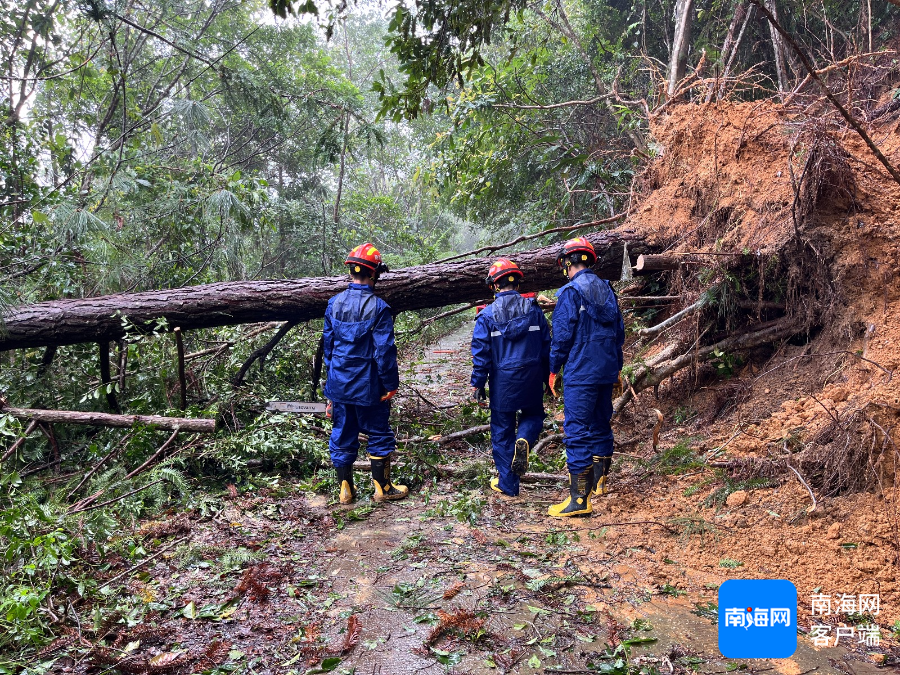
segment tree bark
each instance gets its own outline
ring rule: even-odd
[[[118,414],[121,410],[114,392],[110,387],[112,383],[110,363],[110,342],[101,340],[98,344],[99,349],[100,377],[106,399],[109,406],[112,411]]]
[[[180,410],[186,410],[187,387],[185,365],[185,353],[181,327],[175,327],[174,332],[176,341],[176,345],[178,365],[178,372],[180,395]]]
[[[785,51],[782,37],[775,27],[771,23],[769,24],[773,47],[778,83],[778,90],[783,93],[789,89],[788,82],[788,78],[785,61]],[[775,19],[775,21],[779,21],[777,8],[775,0],[764,0],[765,6]]]
[[[15,308],[4,316],[4,329],[0,335],[0,350],[116,340],[123,338],[122,315],[141,330],[150,330],[156,320],[163,318],[169,327],[179,326],[182,330],[271,321],[301,322],[322,317],[329,298],[346,288],[347,276],[279,280],[221,282],[173,289],[78,299],[56,300]],[[401,269],[384,274],[376,286],[376,293],[390,304],[395,312],[438,307],[485,298],[484,276],[492,261],[487,257],[443,263],[434,263]],[[620,279],[624,243],[633,262],[642,253],[650,252],[650,246],[639,236],[631,232],[608,231],[587,235],[600,256],[594,270],[604,279]],[[559,287],[564,280],[555,262],[560,246],[556,244],[538,249],[508,254],[525,272],[525,280],[521,288],[525,292]]]
[[[683,78],[686,68],[688,52],[690,43],[693,13],[693,0],[677,0],[676,7],[676,21],[669,66],[668,95],[672,97],[677,89],[678,82]]]
[[[197,418],[179,418],[150,415],[116,415],[107,413],[2,407],[2,412],[18,419],[27,419],[37,422],[71,424],[120,428],[129,428],[136,424],[142,424],[171,431],[180,430],[185,432],[212,433],[217,429],[215,419]]]
[[[654,271],[674,270],[679,269],[684,261],[681,256],[659,254],[661,255],[643,255],[639,256],[633,269],[635,273],[648,273]]]

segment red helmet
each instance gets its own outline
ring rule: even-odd
[[[516,264],[507,258],[498,258],[492,265],[484,282],[489,286],[496,284],[501,281],[504,277],[508,277],[507,281],[513,282],[518,278],[519,282],[524,279],[524,274]]]
[[[557,258],[557,265],[562,268],[566,261],[575,262],[579,262],[589,266],[593,265],[596,260],[596,254],[593,245],[584,237],[576,237],[565,242],[561,251]]]
[[[344,265],[350,266],[350,271],[354,273],[360,273],[363,266],[368,269],[375,275],[388,271],[387,267],[382,261],[381,254],[372,244],[367,242],[353,249],[348,255]]]

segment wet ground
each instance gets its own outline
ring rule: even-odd
[[[880,670],[859,651],[851,655],[842,649],[816,649],[803,634],[791,660],[731,661],[718,654],[715,606],[722,572],[699,575],[662,556],[649,532],[669,545],[677,541],[660,520],[641,520],[619,510],[617,491],[598,501],[594,518],[564,522],[547,518],[546,507],[563,496],[558,485],[527,485],[518,501],[501,499],[485,488],[486,469],[479,478],[426,482],[402,502],[374,504],[368,479],[357,473],[360,501],[349,508],[335,503],[335,495],[284,481],[268,490],[232,495],[223,511],[188,523],[180,534],[163,525],[148,525],[147,550],[171,548],[130,577],[127,587],[116,592],[121,601],[119,622],[104,629],[116,653],[81,652],[57,661],[57,672],[102,672],[113,666],[124,672],[356,673],[360,675],[398,673],[604,673],[613,674],[764,672],[861,674]],[[435,407],[450,411],[466,397],[471,321],[406,365],[416,382],[401,402],[402,407]],[[490,461],[487,447],[475,441],[443,451],[443,463]],[[643,488],[622,485],[622,494]]]

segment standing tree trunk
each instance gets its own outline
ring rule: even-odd
[[[670,59],[668,85],[668,97],[674,95],[678,83],[683,77],[685,73],[689,46],[690,45],[694,0],[677,0],[675,11],[675,28]]]
[[[784,92],[788,90],[788,76],[786,68],[784,43],[782,37],[771,23],[769,23],[770,32],[772,39],[779,91]],[[765,0],[765,6],[777,21],[780,23],[775,0]]]
[[[98,342],[99,351],[100,377],[106,399],[109,406],[115,413],[122,413],[117,401],[114,390],[111,386],[112,384],[110,362],[110,342],[102,340]]]
[[[738,27],[742,26],[748,10],[748,5],[747,0],[739,0],[736,4],[732,21],[729,26],[725,41],[724,41],[720,57],[723,67],[729,63],[732,50],[737,49],[739,42],[738,36],[742,34]]]

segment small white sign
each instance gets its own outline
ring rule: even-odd
[[[267,403],[266,409],[275,412],[285,412],[305,414],[324,414],[326,411],[326,403],[308,402],[276,401],[272,401]]]

